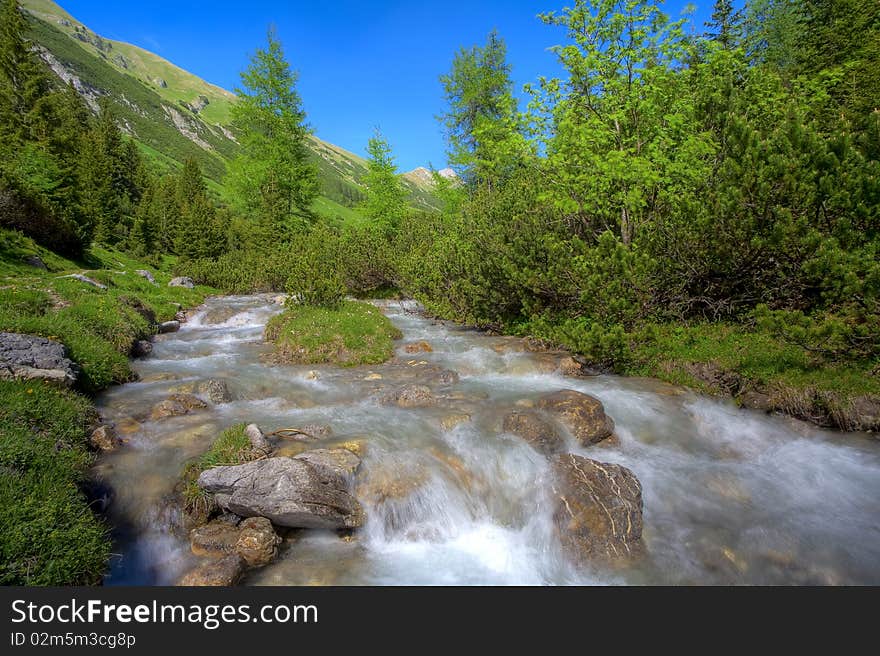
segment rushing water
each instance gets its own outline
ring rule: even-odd
[[[261,362],[263,326],[278,309],[264,297],[214,298],[177,333],[156,338],[153,355],[134,364],[142,380],[114,388],[99,398],[100,411],[126,435],[127,446],[101,460],[97,472],[115,491],[109,514],[120,530],[108,584],[169,584],[196,562],[185,539],[170,529],[175,511],[166,502],[185,462],[203,452],[221,429],[240,422],[257,423],[266,431],[315,424],[332,426],[327,445],[360,439],[366,446],[362,470],[395,492],[361,496],[368,516],[366,527],[347,540],[332,532],[300,531],[287,540],[277,562],[249,574],[244,582],[252,585],[467,584],[580,584],[597,583],[674,584],[880,584],[880,443],[871,437],[823,431],[794,420],[755,413],[655,381],[607,376],[577,380],[557,374],[548,355],[522,350],[520,342],[429,320],[398,303],[382,304],[383,310],[404,333],[397,359],[392,364],[363,368],[269,366]],[[518,402],[567,387],[598,396],[616,423],[619,446],[584,449],[570,438],[570,451],[632,468],[643,485],[645,558],[631,569],[609,571],[576,569],[562,554],[551,526],[547,460],[519,439],[501,432],[502,417]],[[183,417],[134,423],[173,391],[207,378],[226,378],[236,401]],[[411,382],[427,383],[442,400],[435,408],[404,409],[379,404],[381,395]],[[405,354],[403,344],[419,340],[430,342],[433,353]],[[451,384],[436,381],[438,368],[456,370],[461,381]],[[452,425],[452,415],[469,415],[471,420]]]

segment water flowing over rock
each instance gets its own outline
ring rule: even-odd
[[[541,397],[537,403],[537,407],[559,418],[572,432],[582,445],[587,446],[597,443],[611,436],[614,430],[614,421],[605,414],[603,404],[597,399],[589,395],[572,390],[562,390]]]
[[[153,349],[152,343],[146,340],[137,340],[132,344],[131,355],[132,357],[137,358],[145,357],[151,354]]]
[[[207,586],[226,587],[235,585],[239,580],[245,569],[246,563],[244,559],[237,554],[231,554],[221,558],[207,561],[186,575],[179,581],[178,585],[188,587],[203,587]]]
[[[41,337],[4,332],[0,334],[0,379],[40,380],[63,386],[70,386],[75,383],[78,373],[76,366],[67,356],[67,350],[63,344]]]
[[[173,333],[179,331],[181,325],[180,321],[176,320],[172,320],[159,324],[158,329],[158,334],[164,334]]]
[[[121,443],[121,441],[117,435],[113,426],[107,425],[103,425],[95,429],[91,434],[89,440],[90,445],[95,449],[104,452],[110,452],[116,450]]]
[[[397,405],[403,408],[408,408],[427,407],[435,405],[437,401],[429,387],[418,385],[408,385],[387,395],[382,399],[382,403],[388,405]]]
[[[316,528],[327,529],[358,528],[364,523],[364,515],[361,506],[348,492],[346,482],[339,477],[330,474],[326,468],[318,468],[305,461],[286,457],[276,457],[234,466],[217,467],[203,472],[197,482],[204,491],[211,493],[219,506],[243,517],[265,517],[277,525],[293,528]]]
[[[532,411],[524,411],[522,412],[514,412],[506,415],[503,421],[503,430],[520,437],[541,453],[549,456],[565,450],[565,442],[558,432],[555,426]]]
[[[189,277],[176,277],[171,280],[168,284],[169,287],[181,287],[189,289],[193,289],[195,285],[193,280]]]
[[[208,404],[192,394],[174,394],[169,398],[155,405],[151,411],[151,420],[157,420],[170,417],[186,415],[195,410],[202,410],[208,408]]]
[[[554,480],[553,489],[555,504],[553,517],[562,544],[567,553],[581,563],[602,563],[626,561],[642,553],[642,495],[641,484],[632,471],[619,465],[603,463],[571,454],[557,456],[552,465]]]

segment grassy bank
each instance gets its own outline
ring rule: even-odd
[[[764,331],[746,326],[721,323],[653,325],[623,339],[624,346],[610,368],[618,374],[652,377],[691,388],[702,393],[718,396],[731,396],[746,407],[786,414],[823,426],[846,430],[879,431],[878,416],[880,409],[880,374],[877,362],[830,362]],[[535,326],[519,329],[578,352],[578,339],[557,327]]]
[[[132,378],[128,355],[133,341],[153,334],[156,323],[173,318],[179,308],[198,305],[211,290],[205,287],[192,290],[167,287],[171,275],[163,270],[173,262],[155,262],[160,267],[150,267],[119,252],[94,248],[86,262],[75,262],[56,256],[18,234],[0,229],[0,331],[39,335],[62,342],[81,371],[75,390],[59,390],[40,383],[0,381],[0,509],[4,529],[0,535],[0,585],[65,585],[99,583],[105,569],[111,543],[104,525],[88,506],[81,487],[93,458],[87,447],[89,433],[98,418],[87,395]],[[63,275],[81,273],[107,286],[104,290]],[[27,265],[23,259],[36,255],[46,264],[46,270]],[[134,271],[148,269],[156,279],[155,286]]]
[[[383,363],[390,359],[394,352],[394,341],[402,335],[375,306],[357,301],[343,301],[338,308],[331,309],[320,307],[293,305],[282,314],[272,318],[266,328],[266,338],[275,343],[274,362],[289,364],[319,364],[330,363],[348,367]]]

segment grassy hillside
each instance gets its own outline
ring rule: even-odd
[[[111,540],[103,520],[92,512],[85,494],[87,472],[93,460],[88,438],[98,419],[88,395],[109,385],[132,379],[128,356],[132,341],[154,333],[156,322],[172,318],[180,306],[197,306],[211,290],[207,288],[187,289],[167,286],[172,261],[167,257],[157,269],[117,251],[95,248],[84,262],[71,261],[48,251],[17,232],[0,229],[0,331],[40,335],[62,342],[81,371],[75,390],[59,389],[43,382],[0,380],[0,526],[0,585],[78,585],[100,583],[110,554]],[[63,275],[83,272],[108,287],[100,289]],[[37,255],[45,262],[46,270],[27,265],[24,258]],[[157,280],[155,286],[134,272],[138,269],[150,270]]]
[[[71,81],[95,109],[100,96],[108,96],[124,129],[138,141],[143,151],[160,170],[176,169],[188,157],[196,158],[215,191],[221,191],[227,161],[235,155],[238,147],[229,128],[230,110],[236,99],[232,93],[207,82],[152,53],[131,44],[105,39],[92,31],[51,0],[22,0],[21,4],[33,17],[32,38],[46,50],[41,56],[64,82]],[[360,181],[366,171],[366,162],[361,157],[312,136],[311,149],[319,170],[321,194],[314,209],[333,221],[360,221],[356,208],[363,196]],[[438,206],[429,189],[414,179],[403,177],[414,207],[428,209]]]

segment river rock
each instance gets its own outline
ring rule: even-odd
[[[427,407],[435,405],[437,401],[429,387],[418,385],[408,385],[383,397],[382,402],[387,405],[397,405],[403,408]]]
[[[255,424],[250,424],[245,429],[245,433],[255,453],[268,455],[272,450],[270,445],[259,426]]]
[[[178,393],[159,403],[154,406],[151,411],[151,418],[153,421],[169,417],[185,415],[195,410],[202,410],[207,408],[208,404],[192,394],[182,394]]]
[[[116,450],[121,443],[121,441],[117,435],[113,426],[107,425],[102,425],[95,429],[91,434],[89,440],[90,445],[96,450],[104,452],[110,452]]]
[[[198,389],[199,393],[205,395],[210,402],[216,404],[222,404],[232,401],[232,396],[229,390],[227,382],[222,379],[210,379],[199,384]]]
[[[519,437],[528,443],[538,451],[548,456],[561,452],[565,447],[565,442],[558,432],[555,426],[533,411],[525,411],[523,412],[513,412],[506,415],[503,421],[503,430]]]
[[[155,284],[155,278],[152,273],[146,270],[135,270],[136,275],[140,276],[146,279],[149,283]]]
[[[77,367],[67,356],[66,347],[61,343],[41,337],[4,332],[0,334],[0,379],[40,380],[63,386],[72,386],[76,381],[78,373]]]
[[[133,344],[130,353],[132,357],[137,358],[145,357],[151,354],[153,349],[152,343],[146,340],[136,340]]]
[[[537,407],[559,418],[572,432],[582,445],[587,446],[597,443],[611,436],[614,429],[614,421],[605,414],[603,404],[597,399],[589,395],[572,390],[562,390],[541,397],[537,403]]]
[[[630,470],[619,465],[603,463],[571,454],[556,456],[551,465],[554,476],[553,491],[555,501],[553,518],[560,539],[565,550],[576,560],[582,563],[597,561],[607,563],[622,562],[639,555],[642,549],[642,494],[640,482]]]
[[[357,472],[362,460],[353,452],[344,448],[335,448],[333,449],[316,449],[298,455],[294,458],[308,463],[317,469],[330,475],[346,479],[350,478]]]
[[[195,555],[204,556],[221,556],[236,552],[237,543],[240,536],[240,530],[236,525],[223,521],[215,520],[190,531],[191,550]]]
[[[263,517],[251,517],[242,521],[238,528],[239,535],[234,547],[235,551],[246,563],[248,567],[254,568],[266,565],[273,561],[277,555],[279,546],[282,540],[276,533],[270,521]]]
[[[420,341],[414,343],[406,344],[404,347],[405,352],[410,354],[421,353],[430,353],[434,351],[430,344],[426,341]]]
[[[772,401],[770,395],[754,390],[748,390],[740,395],[738,399],[741,406],[748,409],[766,412],[772,411]]]
[[[223,466],[206,470],[199,476],[198,485],[207,492],[211,493],[219,506],[243,517],[265,516],[276,525],[293,528],[309,528],[328,529],[357,528],[363,525],[364,514],[360,504],[348,493],[346,481],[329,473],[328,468],[314,466],[303,460],[285,457],[275,457],[235,466]]]
[[[245,569],[246,563],[244,559],[237,554],[230,554],[221,558],[209,560],[187,574],[179,581],[178,586],[199,587],[208,586],[227,587],[236,585]]]
[[[471,421],[471,415],[467,414],[453,414],[445,416],[441,420],[441,428],[445,431],[451,431],[457,427],[457,426]]]
[[[169,287],[180,287],[189,289],[193,289],[195,285],[193,280],[189,277],[174,277],[168,284]]]
[[[164,334],[173,333],[179,331],[181,325],[180,321],[176,320],[162,322],[158,327],[158,334]]]

